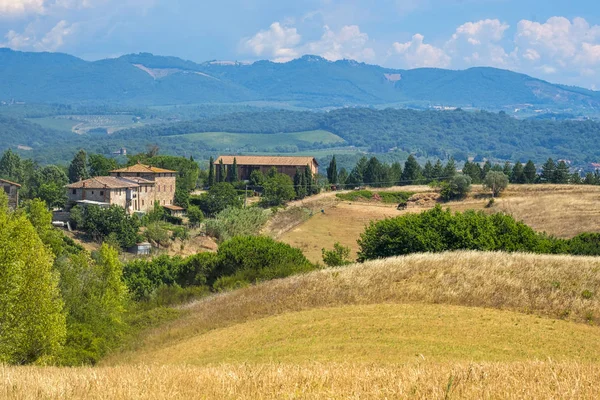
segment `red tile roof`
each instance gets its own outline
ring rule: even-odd
[[[81,181],[70,184],[65,187],[72,189],[84,188],[89,189],[117,189],[139,187],[139,184],[128,179],[113,177],[106,177],[104,176],[100,177],[96,177]]]
[[[177,171],[169,170],[139,163],[128,167],[115,170],[111,171],[111,173],[176,173]]]
[[[14,182],[9,181],[4,179],[0,179],[0,182],[8,183],[9,185],[18,186],[16,187],[21,187],[21,185]]]
[[[215,164],[219,164],[222,159],[224,165],[232,165],[235,158],[238,165],[258,165],[281,166],[304,166],[312,164],[313,162],[318,166],[317,160],[313,157],[271,156],[220,156],[215,162]]]

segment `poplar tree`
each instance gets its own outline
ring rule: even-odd
[[[230,172],[230,180],[232,183],[237,182],[239,181],[237,159],[234,157],[232,168]]]
[[[219,162],[219,172],[218,181],[219,183],[224,182],[226,182],[227,174],[227,170],[224,164],[222,158]]]

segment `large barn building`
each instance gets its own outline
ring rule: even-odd
[[[317,161],[314,157],[270,156],[220,156],[215,163],[215,169],[217,180],[220,180],[220,166],[221,160],[227,171],[230,171],[235,160],[237,164],[238,174],[238,180],[249,180],[250,176],[253,171],[258,170],[265,174],[273,167],[279,172],[287,175],[293,178],[297,169],[304,170],[307,166],[315,176],[317,174],[319,165]]]
[[[152,210],[156,201],[162,206],[172,206],[174,202],[177,171],[168,170],[137,163],[139,164],[109,172],[110,176],[95,177],[67,185],[67,192],[70,205],[78,204],[93,204],[103,206],[118,205],[124,208],[128,213],[141,212],[148,212]]]

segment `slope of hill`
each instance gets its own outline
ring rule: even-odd
[[[339,307],[380,304],[428,304],[479,307],[517,312],[596,325],[600,323],[600,298],[594,294],[600,293],[600,278],[596,272],[600,265],[600,260],[596,258],[494,253],[457,252],[435,255],[430,254],[416,255],[371,262],[340,269],[329,269],[286,279],[273,281],[205,299],[187,307],[188,313],[171,325],[159,328],[137,343],[135,351],[118,353],[106,360],[107,364],[158,362],[203,362],[203,350],[226,342],[228,335],[212,335],[216,330],[239,326],[239,330],[231,334],[236,337],[251,330],[238,325],[265,318],[327,307]],[[317,324],[310,338],[316,346],[336,329],[316,329],[325,314],[307,315]],[[253,339],[248,342],[241,340],[230,346],[229,355],[244,357],[243,349],[253,352],[252,346],[246,347]],[[270,333],[274,339],[282,332],[276,329],[277,324],[274,320],[261,327],[265,335],[255,340],[267,340]],[[344,361],[342,352],[331,350],[329,361]],[[365,338],[363,349],[368,355],[371,342]],[[435,318],[432,313],[431,318],[423,318],[419,323],[430,324]],[[275,340],[264,345],[264,350],[277,345]],[[295,322],[289,320],[285,324],[303,326],[299,319]],[[499,324],[497,316],[487,315]],[[254,357],[249,353],[245,353],[248,360]],[[440,308],[440,313],[453,311]],[[349,331],[341,329],[336,335]],[[359,335],[352,340],[361,341]],[[598,334],[598,326],[592,330]]]
[[[260,61],[252,64],[209,62],[198,64],[173,57],[161,57],[143,53],[92,62],[87,62],[65,54],[47,53],[24,53],[0,48],[0,73],[4,78],[0,84],[3,100],[14,99],[27,102],[94,103],[114,102],[125,105],[163,105],[167,104],[252,102],[281,102],[315,108],[337,106],[400,104],[424,107],[432,105],[465,106],[494,109],[528,105],[560,110],[568,108],[584,112],[600,109],[600,96],[597,92],[553,84],[524,75],[492,68],[474,68],[463,71],[432,69],[397,70],[346,60],[331,62],[316,56],[305,56],[287,63]]]

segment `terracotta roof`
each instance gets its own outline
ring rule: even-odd
[[[67,188],[72,189],[82,188],[91,189],[115,189],[126,188],[139,187],[139,185],[131,180],[115,177],[107,177],[103,176],[101,177],[96,177],[74,183],[66,186]]]
[[[119,179],[136,183],[141,184],[150,184],[155,185],[155,182],[150,180],[145,179],[140,177],[132,177],[126,176],[128,177],[119,177]]]
[[[161,207],[168,209],[168,210],[177,211],[184,211],[185,209],[179,206],[173,205],[165,205]]]
[[[133,173],[176,173],[177,171],[169,170],[139,163],[125,168],[109,171],[112,173],[128,173],[126,172]]]
[[[8,183],[9,185],[18,186],[16,187],[21,187],[21,185],[14,182],[9,181],[4,179],[0,179],[0,182]]]
[[[318,167],[317,160],[313,157],[271,156],[220,156],[215,162],[217,165],[222,160],[225,165],[232,165],[235,157],[238,165],[261,165],[284,166],[305,166],[314,162]]]

